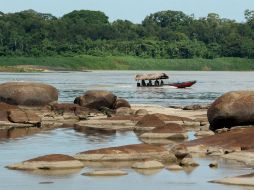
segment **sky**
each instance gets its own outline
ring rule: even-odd
[[[254,10],[254,0],[0,0],[0,11],[7,13],[11,13],[29,9],[44,13],[50,13],[55,16],[59,17],[74,10],[79,10],[83,9],[88,10],[98,10],[104,12],[108,16],[110,21],[113,21],[117,19],[129,20],[135,23],[141,23],[144,18],[148,15],[159,11],[168,10],[175,10],[182,11],[189,15],[194,14],[195,18],[204,17],[209,13],[217,13],[223,18],[227,18],[236,20],[240,22],[244,21],[244,10],[249,9]]]

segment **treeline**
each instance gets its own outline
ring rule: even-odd
[[[241,23],[237,22],[233,20],[220,18],[218,14],[211,13],[206,17],[197,19],[192,15],[187,15],[180,11],[163,11],[152,14],[146,17],[141,24],[135,24],[126,20],[117,20],[110,23],[107,16],[102,12],[85,10],[75,11],[58,18],[50,14],[39,13],[32,10],[22,11],[23,12],[5,14],[0,11],[0,56],[48,56],[61,55],[70,56],[78,54],[83,54],[99,56],[115,55],[119,56],[126,55],[142,57],[163,58],[195,58],[195,57],[212,59],[218,57],[239,57],[254,58],[254,11],[246,10],[244,14],[247,21]]]

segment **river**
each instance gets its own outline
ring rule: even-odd
[[[163,169],[152,175],[143,174],[127,168],[123,168],[130,174],[122,177],[110,177],[96,178],[83,176],[80,174],[92,168],[86,167],[80,171],[76,171],[68,175],[59,175],[39,174],[21,171],[8,170],[4,166],[46,154],[59,153],[72,155],[78,152],[93,149],[112,146],[141,143],[133,132],[123,132],[114,134],[84,133],[78,133],[71,129],[57,129],[52,131],[43,132],[35,135],[17,139],[0,140],[0,190],[38,190],[51,189],[58,190],[79,189],[96,190],[100,189],[107,190],[116,190],[141,189],[152,190],[157,189],[164,190],[168,189],[183,190],[205,189],[208,190],[218,189],[223,190],[249,190],[253,188],[245,187],[237,187],[208,183],[208,181],[228,176],[244,174],[252,172],[252,169],[239,164],[223,160],[220,160],[218,169],[211,169],[207,166],[213,158],[201,159],[197,159],[200,166],[191,171],[185,171],[173,172]],[[13,81],[36,81],[51,84],[58,88],[60,96],[59,101],[64,102],[72,102],[76,96],[83,94],[84,91],[91,89],[104,89],[112,91],[120,97],[125,98],[132,103],[153,104],[157,104],[165,106],[176,105],[205,104],[211,103],[215,98],[228,91],[235,90],[254,90],[254,72],[167,72],[170,76],[171,81],[197,80],[198,82],[192,88],[186,89],[158,88],[154,89],[136,88],[134,77],[137,72],[131,71],[95,71],[93,72],[20,73],[2,73],[0,76],[0,82]]]

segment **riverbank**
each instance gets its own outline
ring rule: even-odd
[[[57,71],[67,71],[65,70],[74,71],[101,70],[168,70],[191,71],[253,71],[254,69],[253,59],[241,58],[227,58],[205,59],[201,59],[197,58],[193,59],[162,59],[142,58],[126,56],[109,56],[103,57],[84,55],[76,55],[72,56],[63,56],[41,57],[0,57],[0,64],[1,62],[0,72],[34,72]]]

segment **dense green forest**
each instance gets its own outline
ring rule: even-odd
[[[59,55],[70,56],[83,55],[106,56],[135,56],[145,58],[170,59],[179,58],[183,59],[192,58],[200,58],[211,59],[221,57],[231,57],[254,58],[254,11],[246,10],[244,13],[246,20],[245,22],[237,22],[233,20],[221,18],[218,14],[210,13],[207,17],[201,18],[196,18],[192,15],[187,15],[180,11],[163,11],[152,14],[148,16],[139,24],[135,24],[127,20],[117,20],[111,23],[103,12],[86,10],[74,11],[58,18],[50,14],[39,13],[31,10],[5,14],[0,11],[0,56],[20,56],[24,57],[55,56]]]

